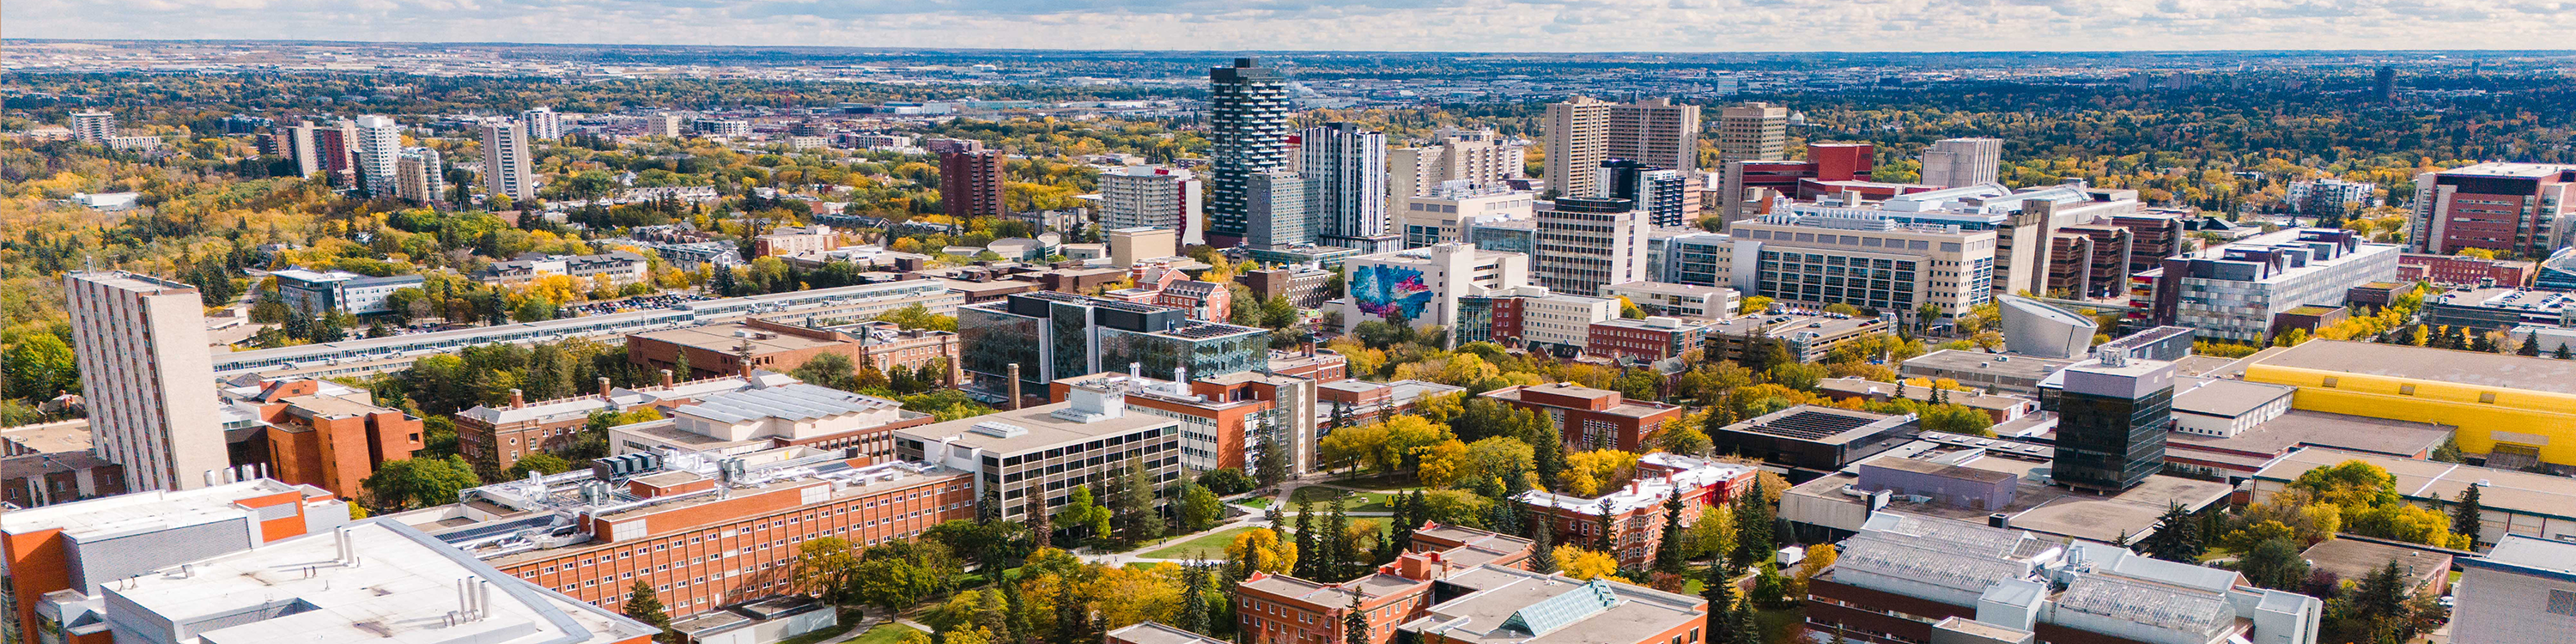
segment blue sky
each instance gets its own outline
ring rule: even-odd
[[[10,0],[0,36],[18,38],[173,39],[181,38],[318,40],[1123,49],[1312,49],[1492,51],[1814,51],[2305,49],[2555,49],[2576,46],[2576,0],[623,0]]]

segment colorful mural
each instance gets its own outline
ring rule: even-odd
[[[1420,270],[1398,266],[1375,265],[1351,267],[1350,288],[1351,298],[1363,313],[1382,318],[1391,318],[1400,315],[1407,320],[1420,320],[1425,306],[1431,301],[1433,295]]]

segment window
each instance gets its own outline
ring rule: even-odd
[[[2325,377],[2322,381],[2322,386],[2326,388],[2336,388],[2339,384],[2339,377]]]
[[[2399,393],[2402,395],[2415,395],[2416,391],[2416,386],[2412,384],[2402,384],[2399,388]]]
[[[2492,392],[2481,392],[2479,396],[2479,402],[2484,403],[2491,404],[2495,403],[2497,399],[2497,395]]]
[[[2554,614],[2576,616],[2576,592],[2559,589],[2551,589],[2546,608],[2546,612]]]

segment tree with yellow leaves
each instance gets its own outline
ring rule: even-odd
[[[1566,469],[1559,473],[1557,482],[1561,491],[1577,497],[1591,497],[1624,484],[1633,476],[1639,455],[1619,450],[1602,449],[1566,455]]]
[[[1254,572],[1265,572],[1275,574],[1286,574],[1293,569],[1300,555],[1295,543],[1282,540],[1279,535],[1267,528],[1253,528],[1237,535],[1227,551],[1228,560],[1232,563],[1229,571],[1237,579],[1247,577]]]
[[[1559,567],[1558,573],[1574,579],[1586,581],[1598,578],[1606,578],[1612,581],[1623,582],[1628,581],[1615,576],[1620,566],[1615,557],[1603,552],[1572,546],[1557,546],[1554,551]]]

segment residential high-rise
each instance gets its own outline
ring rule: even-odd
[[[2365,207],[2373,205],[2373,197],[2378,185],[2368,182],[2355,182],[2329,177],[2311,180],[2295,181],[2287,187],[2283,200],[2295,213],[2322,216],[2329,215],[2340,216],[2346,213],[2345,204],[2350,203]]]
[[[105,144],[109,139],[118,135],[117,119],[112,113],[95,110],[74,112],[70,117],[70,128],[74,140],[88,143]]]
[[[1310,203],[1308,181],[1300,174],[1283,170],[1272,170],[1253,174],[1247,190],[1248,204],[1245,246],[1257,249],[1272,249],[1316,242],[1318,233],[1314,209]]]
[[[1388,189],[1390,207],[1406,198],[1434,196],[1445,182],[1462,181],[1478,187],[1500,184],[1507,180],[1524,176],[1527,153],[1522,146],[1502,140],[1493,130],[1466,130],[1442,128],[1431,143],[1419,147],[1393,148],[1388,151],[1389,168]]]
[[[524,204],[535,199],[537,186],[531,165],[528,133],[524,123],[502,119],[489,119],[481,124],[484,184],[490,197],[506,196],[514,203]]]
[[[2060,417],[2051,475],[2060,485],[2114,494],[2131,488],[2162,469],[2172,412],[2174,368],[2171,362],[2129,358],[2126,349],[2107,347],[2096,350],[2097,361],[2070,366],[2060,373],[2065,382],[2058,403]]]
[[[1920,177],[1916,183],[1942,187],[1957,187],[1997,182],[2002,140],[1993,138],[1954,138],[1937,141],[1922,152]]]
[[[1007,216],[1006,192],[1007,170],[1005,157],[999,150],[981,150],[969,152],[953,152],[940,154],[940,191],[946,214],[955,217]]]
[[[1317,226],[1317,235],[1321,244],[1358,249],[1365,253],[1390,250],[1386,196],[1387,165],[1384,134],[1349,123],[1332,123],[1299,131],[1302,166],[1308,192],[1307,205]]]
[[[1286,145],[1289,134],[1288,119],[1292,106],[1285,78],[1271,69],[1258,66],[1253,58],[1237,58],[1232,66],[1211,69],[1209,136],[1212,144],[1206,234],[1210,243],[1222,247],[1240,246],[1247,224],[1247,189],[1251,175],[1285,165]]]
[[[296,162],[298,178],[309,177],[323,168],[316,150],[317,127],[309,121],[299,121],[293,124],[276,127],[274,137],[280,155]]]
[[[646,133],[650,135],[676,138],[682,136],[688,128],[691,117],[684,114],[664,112],[647,117],[647,126]]]
[[[1695,172],[1699,166],[1698,146],[1701,123],[1699,105],[1673,104],[1669,98],[1655,98],[1611,106],[1607,123],[1605,155],[1609,158],[1632,160],[1682,173]]]
[[[311,134],[313,162],[318,169],[325,174],[332,185],[342,187],[356,187],[356,164],[355,151],[358,147],[357,130],[353,121],[343,119],[335,124],[312,127]]]
[[[212,473],[230,466],[225,430],[219,423],[217,394],[199,290],[192,286],[123,272],[76,272],[65,276],[66,296],[78,368],[88,402],[94,453],[124,467],[130,490],[185,490],[207,485]]]
[[[563,133],[561,115],[555,112],[549,107],[538,107],[521,112],[519,119],[525,125],[529,138],[536,140],[552,140],[560,138]]]
[[[1538,284],[1556,292],[1597,298],[1604,286],[1646,280],[1646,238],[1650,227],[1646,213],[1636,210],[1633,202],[1622,198],[1560,197],[1548,206],[1535,211],[1536,243],[1532,272]]]
[[[437,150],[425,147],[408,147],[401,150],[395,161],[394,193],[398,198],[417,203],[432,203],[445,201],[447,186],[444,174],[445,170],[442,157]]]
[[[1627,159],[1613,159],[1603,162],[1596,170],[1597,193],[1591,196],[1631,200],[1638,210],[1647,214],[1649,222],[1656,226],[1684,226],[1685,178],[1678,172]]]
[[[2452,254],[2463,248],[2479,248],[2533,258],[2544,257],[2575,242],[2576,232],[2576,165],[2511,163],[2484,163],[2455,169],[2419,174],[2416,179],[2415,204],[2408,237],[2415,253]]]
[[[1721,112],[1718,137],[1719,160],[1721,164],[1753,160],[1778,160],[1784,158],[1789,110],[1785,107],[1757,102],[1723,108]]]
[[[1129,166],[1098,175],[1100,221],[1103,229],[1146,227],[1180,231],[1184,245],[1204,243],[1207,225],[1203,220],[1201,184],[1189,170],[1157,166]]]
[[[401,126],[392,119],[375,114],[355,118],[354,127],[357,134],[353,154],[362,192],[369,196],[391,196],[397,194],[399,179],[397,172],[398,157],[402,149]]]
[[[1607,158],[1607,138],[1611,104],[1584,96],[1578,96],[1564,102],[1549,104],[1546,109],[1543,136],[1544,178],[1550,191],[1559,196],[1579,196],[1597,194],[1591,169]]]
[[[2375,71],[2374,78],[2374,91],[2380,102],[2387,103],[2394,102],[2396,93],[2395,84],[2396,70],[2391,66],[2382,66]]]

